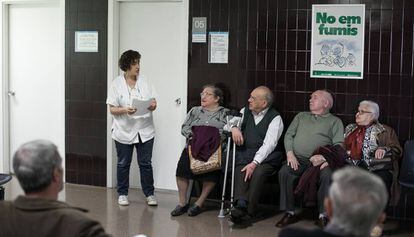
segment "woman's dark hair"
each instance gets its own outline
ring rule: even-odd
[[[206,88],[211,88],[213,91],[213,93],[215,97],[219,97],[218,105],[222,105],[223,101],[224,98],[222,89],[221,89],[215,85],[213,84],[207,84],[203,86],[203,91]]]
[[[138,61],[138,63],[141,58],[140,52],[132,50],[126,50],[121,56],[118,63],[119,66],[122,71],[127,71],[130,67],[132,65],[137,61]]]

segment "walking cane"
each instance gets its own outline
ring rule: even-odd
[[[230,210],[230,214],[232,209],[233,208],[234,200],[234,185],[235,169],[235,157],[236,145],[233,141],[233,147],[232,164],[232,172],[231,189],[231,195],[230,202],[231,200]]]
[[[235,169],[235,159],[236,145],[234,141],[233,142],[233,146],[232,163],[232,173],[231,190],[231,195],[230,202],[231,200],[230,209],[230,215],[233,208],[234,202],[234,187]],[[243,120],[244,116],[244,113],[243,112],[241,119],[237,122],[237,126],[239,129],[240,124]]]
[[[232,133],[228,134],[227,147],[226,156],[226,160],[224,176],[222,196],[221,203],[221,208],[218,216],[219,218],[223,218],[225,217],[224,210],[225,195],[227,179],[228,169],[228,164],[230,148],[231,138],[231,134]],[[228,119],[227,117],[227,121],[228,123]]]
[[[230,131],[228,135],[227,148],[226,157],[225,172],[224,176],[223,187],[221,203],[221,208],[218,217],[220,218],[224,218],[225,216],[224,208],[227,179],[228,169],[228,163],[230,152],[231,135],[232,135]],[[232,170],[232,174],[231,193],[231,204],[230,211],[233,206],[234,181],[234,177],[235,159],[235,150],[236,146],[234,142],[233,143]],[[226,116],[227,124],[229,124],[229,120]],[[240,121],[238,121],[237,126],[239,126]],[[238,111],[234,113],[238,114]]]

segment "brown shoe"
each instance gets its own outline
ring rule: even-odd
[[[285,213],[283,217],[274,225],[277,227],[282,228],[293,223],[297,222],[299,220],[298,215],[293,215],[289,213]]]
[[[319,218],[319,219],[315,221],[315,225],[316,225],[321,228],[323,228],[321,229],[325,228],[329,221],[330,220],[326,217],[323,217]]]

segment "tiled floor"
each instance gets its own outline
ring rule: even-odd
[[[90,210],[89,216],[101,222],[107,231],[117,237],[132,236],[139,234],[144,234],[150,237],[166,236],[171,237],[175,236],[180,237],[191,236],[202,237],[206,236],[210,237],[215,236],[236,236],[240,237],[249,236],[277,236],[280,229],[274,227],[275,222],[283,215],[274,211],[274,207],[269,209],[270,216],[249,226],[234,226],[226,219],[220,219],[217,217],[218,213],[217,203],[209,203],[208,210],[196,217],[190,217],[186,215],[178,217],[171,217],[169,213],[176,206],[177,198],[176,192],[172,191],[160,191],[156,192],[159,203],[159,207],[147,207],[144,196],[140,190],[134,189],[130,191],[129,198],[131,204],[127,207],[121,207],[117,205],[117,197],[116,190],[98,187],[86,186],[70,184],[66,184],[65,189],[61,194],[59,199],[68,202],[69,204],[86,208]],[[385,236],[405,237],[414,236],[414,225],[411,223],[402,224],[394,220],[387,220],[385,228]],[[22,192],[15,177],[10,183],[6,185],[6,194],[5,199],[9,200],[13,199]],[[304,220],[293,225],[307,228],[315,228],[311,220]]]

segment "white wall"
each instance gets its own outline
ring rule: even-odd
[[[175,172],[178,159],[185,144],[185,140],[179,131],[186,114],[187,94],[187,56],[188,12],[189,0],[179,1],[148,1],[139,3],[139,1],[120,2],[109,0],[108,49],[108,85],[120,72],[117,66],[118,57],[126,49],[138,50],[142,54],[141,65],[141,73],[148,77],[156,89],[159,95],[157,109],[154,113],[154,119],[156,130],[153,158],[155,188],[163,189],[176,190]],[[109,114],[108,121],[108,161],[107,165],[108,173],[107,183],[110,188],[116,186],[116,154],[110,134],[110,123],[112,119]],[[130,182],[131,186],[139,186],[139,179],[136,159],[133,158]],[[179,106],[173,101],[177,98],[181,98],[182,102]]]
[[[0,101],[1,106],[0,111],[0,172],[8,173],[10,170],[9,163],[13,152],[10,148],[11,144],[17,145],[16,140],[10,140],[10,136],[19,138],[30,137],[30,139],[39,138],[48,138],[50,134],[47,131],[53,130],[53,141],[58,147],[63,159],[65,152],[65,122],[64,57],[65,43],[64,41],[65,27],[64,23],[65,5],[65,0],[34,0],[30,1],[8,0],[0,0],[1,6],[0,26],[2,34],[0,54],[1,54],[0,69],[1,80],[0,87],[1,94]],[[46,115],[49,121],[43,121],[21,131],[22,126],[16,126],[18,134],[9,134],[10,124],[8,120],[11,115],[9,107],[9,98],[7,94],[9,87],[9,75],[8,71],[11,65],[8,59],[9,55],[8,28],[9,24],[8,10],[12,3],[14,13],[21,14],[25,12],[35,14],[45,7],[50,6],[58,12],[53,12],[57,18],[58,32],[53,32],[54,36],[58,35],[57,44],[58,50],[54,50],[54,54],[58,59],[53,64],[49,63],[49,69],[53,68],[53,70],[46,70],[44,79],[52,80],[50,85],[55,93],[49,93],[50,103],[38,104],[30,105],[29,108],[36,108],[33,113],[24,113],[23,121],[23,125],[28,124],[36,118]],[[30,74],[34,69],[37,74],[41,74],[44,67],[36,67],[36,62],[48,62],[47,45],[40,46],[39,44],[32,42],[34,44],[28,48],[42,51],[43,46],[43,53],[33,53],[22,56],[20,60],[21,66],[17,65],[18,70],[12,70],[15,72],[22,72]],[[23,93],[26,101],[33,102],[33,98],[38,99],[42,95],[47,95],[44,89],[40,90],[36,86],[41,84],[31,86],[34,92]],[[30,39],[31,31],[34,27],[29,27],[27,35],[17,37],[17,39],[12,39],[14,49],[19,49],[19,39]],[[13,19],[13,25],[18,25],[20,30],[25,24],[20,24],[20,19],[24,22],[31,22],[33,19],[28,16],[29,19],[24,18],[25,14]],[[35,22],[46,22],[51,19],[45,19],[38,17]],[[45,31],[47,31],[47,23],[40,26]],[[29,104],[19,103],[20,108]],[[13,50],[19,55],[23,53],[18,50]],[[24,76],[24,79],[31,80],[30,76]],[[21,124],[12,119],[14,125]],[[22,93],[19,93],[19,99],[23,98]],[[47,75],[48,73],[53,71],[53,75]],[[21,41],[27,46],[28,42]],[[34,131],[42,131],[43,135],[38,132]]]

